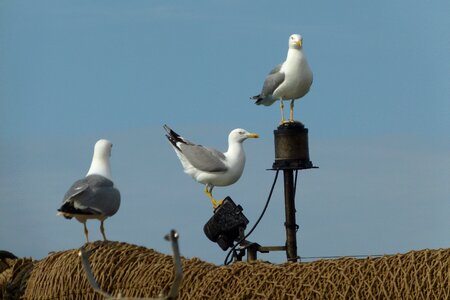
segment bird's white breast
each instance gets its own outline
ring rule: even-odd
[[[279,71],[285,74],[285,78],[282,84],[274,91],[273,96],[276,99],[297,99],[302,97],[308,92],[310,87],[312,83],[312,73],[306,60],[305,56],[301,50],[293,49],[289,49],[287,58]]]

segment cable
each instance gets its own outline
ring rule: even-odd
[[[229,251],[224,261],[224,265],[228,265],[232,262],[232,258],[229,260],[231,253],[235,252],[236,247],[249,237],[256,228],[259,223],[264,215],[269,204],[272,196],[273,192],[279,173],[279,169],[277,169],[275,177],[267,199],[264,207],[258,219],[249,232],[232,247]],[[373,255],[348,255],[340,256],[336,255],[332,256],[319,256],[301,257],[302,260],[329,259],[335,259],[349,257],[357,258],[378,257],[382,257],[390,254],[375,254]],[[295,200],[298,174],[298,170],[295,170],[294,184],[293,191],[294,198]]]
[[[272,196],[273,191],[278,177],[279,171],[277,168],[275,177],[268,197],[266,201],[265,205],[258,219],[249,232],[232,247],[229,251],[224,261],[224,265],[227,265],[232,262],[232,258],[229,262],[228,260],[230,256],[232,252],[233,253],[238,245],[243,242],[246,238],[248,238],[257,226],[261,220],[264,215]]]
[[[297,183],[298,169],[295,170],[294,184],[293,191],[294,198],[295,200],[296,193]]]
[[[295,201],[296,194],[297,184],[298,173],[298,169],[296,169],[295,172],[294,185],[293,189],[293,193],[294,201]],[[299,225],[297,224],[295,224],[296,232],[298,231],[299,227]]]
[[[377,257],[382,257],[388,255],[393,255],[391,254],[376,254],[372,255],[346,255],[338,256],[340,255],[330,256],[317,256],[305,257],[301,257],[302,260],[325,259],[331,259],[346,258],[350,257],[354,258],[358,258]]]

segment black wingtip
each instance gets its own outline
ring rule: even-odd
[[[163,127],[166,131],[168,134],[165,135],[171,144],[177,149],[181,152],[181,150],[177,145],[177,143],[178,141],[183,142],[183,141],[177,133],[175,132],[169,127],[165,124]]]
[[[180,137],[180,135],[173,131],[170,127],[165,124],[163,127],[166,131],[170,137],[177,139],[181,138]]]
[[[91,215],[95,214],[91,211],[87,210],[83,210],[75,208],[71,203],[67,202],[66,201],[61,208],[57,209],[57,211],[62,213],[65,219],[72,219],[72,216],[65,214],[82,215]]]
[[[174,147],[180,151],[182,150],[177,146],[176,141],[176,140],[171,137],[172,136],[166,135],[167,138],[172,145]]]
[[[259,95],[253,96],[249,99],[255,100],[255,104],[259,105],[263,99],[263,98],[260,93]]]
[[[171,130],[171,129],[168,125],[164,124],[163,127],[169,134]]]

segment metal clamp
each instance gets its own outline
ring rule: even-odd
[[[178,294],[181,284],[183,275],[182,272],[182,268],[178,242],[179,235],[175,230],[171,230],[171,232],[165,236],[165,239],[171,242],[172,246],[174,264],[174,268],[175,278],[173,282],[170,290],[167,296],[161,295],[156,298],[136,298],[122,297],[120,291],[117,297],[112,296],[101,289],[95,279],[90,266],[89,259],[92,250],[86,250],[84,244],[79,250],[78,256],[80,256],[83,268],[87,276],[88,280],[94,291],[98,293],[107,299],[116,300],[114,299],[127,300],[162,300],[160,299],[168,300],[172,300],[177,298]]]

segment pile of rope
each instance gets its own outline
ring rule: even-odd
[[[33,268],[33,260],[30,258],[17,258],[12,254],[6,251],[0,251],[0,299],[19,299],[25,290],[27,281],[31,272]]]
[[[237,262],[227,266],[218,266],[195,259],[182,259],[183,271],[183,281],[179,294],[179,299],[412,299],[450,299],[450,249],[413,251],[403,254],[373,258],[359,259],[346,257],[338,259],[317,261],[305,263],[288,263],[277,265],[259,261],[253,263]],[[101,288],[109,294],[116,295],[120,293],[125,297],[155,297],[162,293],[167,294],[174,278],[172,257],[146,248],[119,242],[96,242],[88,245],[87,249],[92,250],[89,260],[96,280]],[[23,299],[102,299],[90,286],[78,255],[77,249],[53,253],[41,261],[33,262],[33,267],[29,272],[26,285],[22,295]],[[2,274],[0,270],[0,290],[2,286]],[[10,281],[15,279],[12,275]]]

